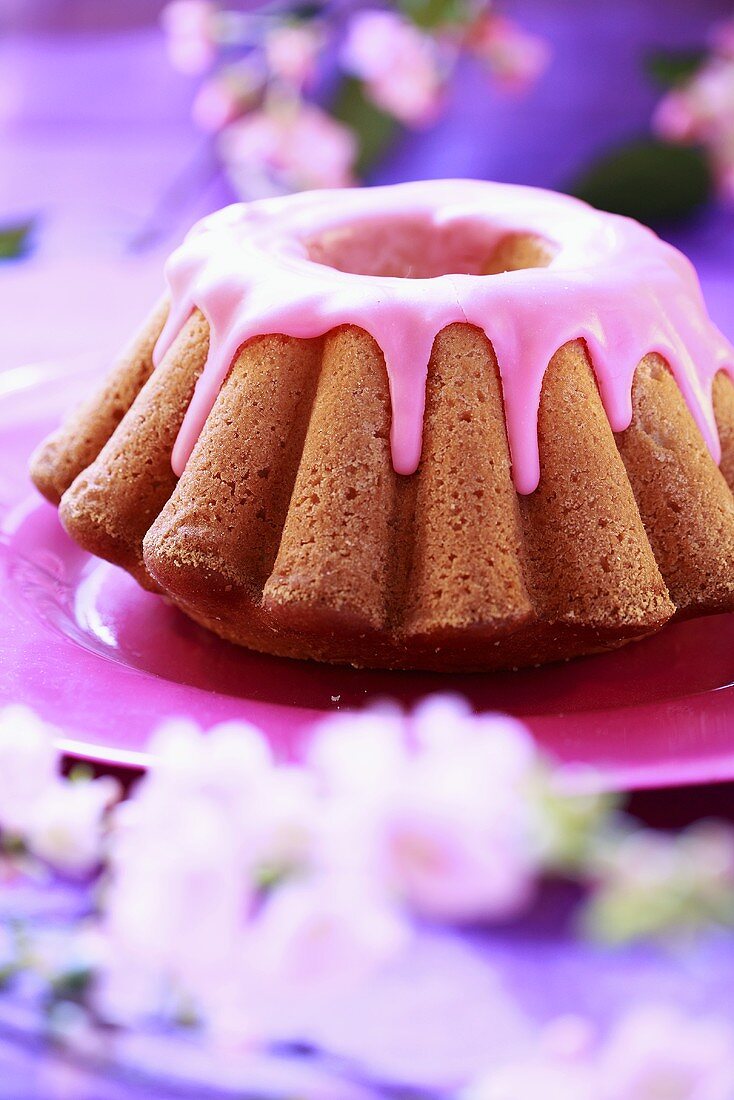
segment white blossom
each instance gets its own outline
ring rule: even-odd
[[[12,834],[23,835],[32,820],[40,801],[55,786],[60,756],[54,740],[54,731],[25,706],[13,705],[0,710],[0,828]]]

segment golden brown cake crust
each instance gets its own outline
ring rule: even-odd
[[[327,616],[335,629],[342,617],[361,630],[380,630],[386,628],[393,538],[392,519],[396,501],[396,479],[393,474],[389,443],[390,403],[380,352],[373,340],[354,328],[339,329],[326,339],[319,379],[299,466],[276,561],[264,589],[264,604],[276,622],[291,626],[316,612],[323,623]]]
[[[551,361],[544,380],[539,417],[541,479],[537,491],[521,500],[528,557],[528,573],[535,603],[543,620],[611,629],[626,626],[641,633],[659,628],[672,614],[674,610],[654,558],[599,395],[588,355],[582,342],[573,342],[560,349]]]
[[[513,631],[536,616],[526,587],[524,551],[518,501],[511,479],[511,463],[504,421],[501,383],[494,353],[484,334],[468,326],[455,324],[438,335],[430,362],[426,401],[424,450],[417,476],[411,567],[405,587],[401,631],[406,637],[429,641],[431,634],[482,628],[495,637]]]
[[[721,471],[730,488],[734,494],[734,381],[726,374],[720,371],[714,379],[713,390],[713,403],[722,449]]]
[[[142,558],[143,537],[176,486],[176,479],[171,467],[171,452],[196,382],[206,361],[209,337],[207,323],[199,312],[195,311],[158,368],[152,373],[114,432],[97,457],[74,481],[62,497],[60,515],[63,524],[74,540],[85,549],[127,569],[142,583],[151,586]]]
[[[734,498],[722,473],[712,461],[679,388],[663,360],[657,355],[648,355],[637,368],[633,388],[634,417],[631,426],[619,436],[618,443],[655,556],[679,616],[701,614],[734,604]]]
[[[238,356],[206,424],[199,443],[178,484],[145,537],[144,554],[148,570],[175,598],[213,615],[258,602],[277,553],[301,453],[320,363],[321,341],[303,342],[280,336],[268,336],[252,342]]]
[[[31,477],[39,490],[51,503],[57,504],[76,477],[95,459],[120,422],[153,370],[153,350],[168,315],[168,300],[162,300],[157,305],[110,372],[99,392],[73,412],[60,429],[47,438],[36,450],[30,460]]]
[[[382,667],[415,667],[441,670],[514,667],[600,650],[655,631],[674,615],[734,608],[734,499],[726,481],[734,461],[734,385],[722,375],[715,380],[714,401],[723,444],[722,471],[715,468],[668,368],[656,356],[645,357],[635,376],[632,425],[615,438],[607,422],[585,346],[576,340],[560,349],[546,371],[539,413],[540,485],[534,494],[520,498],[513,487],[498,364],[484,333],[466,324],[451,325],[436,338],[429,368],[423,452],[418,472],[408,478],[395,474],[389,453],[390,403],[383,355],[367,332],[347,326],[309,342],[276,335],[253,339],[240,350],[180,481],[169,466],[172,447],[208,350],[208,326],[195,312],[159,367],[142,387],[128,386],[130,407],[120,421],[118,404],[105,421],[102,398],[97,416],[99,452],[64,492],[60,516],[72,536],[85,548],[126,568],[144,585],[161,590],[198,622],[232,641],[275,654]],[[49,451],[58,470],[73,467],[75,440],[72,422]],[[142,364],[152,345],[150,335],[132,358]],[[42,488],[51,482],[38,462],[32,472]]]

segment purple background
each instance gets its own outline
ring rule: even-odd
[[[188,118],[193,82],[169,69],[154,16],[161,4],[143,2],[5,0],[5,35],[0,41],[0,221],[36,213],[41,217],[38,249],[30,263],[0,265],[0,293],[5,321],[0,330],[0,361],[7,365],[91,352],[106,360],[141,317],[160,285],[160,262],[194,218],[234,197],[224,181],[213,174],[205,140],[195,132]],[[642,58],[649,49],[701,43],[710,24],[731,10],[727,0],[614,0],[507,0],[507,10],[551,41],[555,56],[548,72],[530,96],[514,100],[494,92],[476,69],[461,72],[446,117],[433,132],[409,135],[374,177],[385,182],[414,177],[465,175],[561,187],[591,158],[619,140],[646,133],[656,93],[642,72]],[[728,275],[734,259],[733,215],[711,212],[667,234],[698,262],[713,315],[723,327],[730,326]],[[157,235],[144,252],[131,253],[130,244],[152,227]]]
[[[36,213],[40,218],[37,247],[30,259],[0,265],[0,367],[90,354],[103,363],[145,311],[160,285],[160,262],[193,219],[233,197],[224,181],[212,172],[205,143],[187,119],[193,84],[168,69],[154,16],[161,5],[140,0],[79,0],[51,3],[46,0],[6,0],[0,14],[0,223]],[[728,0],[506,0],[506,10],[551,41],[555,58],[547,75],[527,99],[507,100],[492,92],[476,72],[461,73],[447,116],[433,133],[409,136],[374,177],[382,182],[419,177],[466,175],[561,187],[593,156],[613,143],[646,132],[656,94],[642,74],[641,59],[650,47],[696,45],[715,18],[732,13]],[[730,1003],[734,956],[729,940],[714,942],[682,960],[644,948],[612,954],[572,945],[564,919],[552,913],[542,923],[492,938],[481,949],[502,972],[536,1018],[581,1007],[607,1012],[636,985],[643,996],[666,991],[695,1005]],[[0,1014],[0,1100],[110,1100],[135,1093],[41,1058],[31,1032],[5,1009]],[[713,209],[667,234],[697,262],[712,314],[734,336],[730,304],[734,269],[734,216]],[[647,800],[662,820],[675,816],[674,794]],[[412,1032],[423,1034],[423,1050],[431,1049],[430,1014],[414,1017]],[[478,991],[476,1004],[461,998],[468,1019],[487,1010]],[[707,792],[699,811],[711,809]]]

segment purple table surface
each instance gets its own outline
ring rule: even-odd
[[[76,2],[68,6],[83,34],[9,34],[0,45],[0,222],[32,214],[40,217],[37,249],[30,259],[0,265],[0,367],[93,354],[103,367],[161,287],[161,261],[193,219],[233,198],[223,180],[211,171],[203,144],[188,122],[191,84],[168,70],[158,32],[150,26],[100,35],[93,28],[101,6]],[[630,997],[670,997],[693,1008],[732,1005],[734,943],[721,936],[680,957],[649,946],[612,952],[574,943],[562,911],[550,900],[541,919],[514,930],[471,939],[425,937],[408,973],[388,975],[368,996],[315,1025],[310,1037],[390,1078],[422,1077],[425,1083],[463,1078],[489,1056],[501,1018],[508,1034],[563,1011],[587,1011],[602,1020]],[[477,73],[462,73],[446,119],[434,133],[410,136],[380,169],[375,182],[437,176],[474,176],[560,187],[596,152],[646,130],[655,95],[640,72],[645,49],[699,43],[712,20],[731,12],[728,0],[597,3],[593,0],[507,0],[506,9],[552,41],[556,56],[546,77],[528,99],[510,102],[488,92]],[[19,1005],[0,1000],[0,1100],[114,1100],[169,1092],[105,1078],[44,1049]],[[733,337],[734,216],[712,210],[668,235],[698,264],[711,313]],[[9,5],[27,23],[63,25],[62,4]],[[675,820],[679,805],[671,794],[648,797],[647,808],[663,822]],[[711,812],[714,794],[700,791],[695,812]],[[331,1095],[324,1083],[312,1078],[303,1091]],[[377,1092],[354,1088],[354,1100]],[[346,1085],[334,1094],[347,1100]]]

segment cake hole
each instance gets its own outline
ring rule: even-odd
[[[539,235],[525,232],[499,233],[482,221],[468,220],[438,227],[426,218],[394,217],[363,220],[328,230],[305,242],[308,257],[311,261],[348,273],[370,276],[422,279],[452,274],[489,275],[511,271],[549,266],[558,250],[557,246]]]

